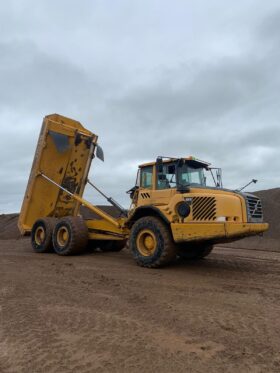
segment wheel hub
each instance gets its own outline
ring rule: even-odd
[[[67,243],[69,239],[69,234],[68,230],[64,227],[62,227],[58,229],[57,234],[57,241],[59,245],[59,246],[64,247]]]
[[[139,233],[137,239],[137,247],[139,252],[144,256],[151,256],[155,253],[157,246],[157,240],[155,234],[150,230],[144,230],[140,232]]]
[[[41,245],[44,242],[45,238],[45,231],[43,227],[38,227],[35,232],[35,241],[37,245]]]

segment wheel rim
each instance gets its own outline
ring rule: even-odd
[[[69,233],[66,227],[60,227],[57,232],[57,241],[60,247],[63,247],[67,245],[69,238]]]
[[[150,230],[144,230],[140,232],[139,233],[137,237],[137,242],[136,242],[138,250],[141,254],[143,256],[151,256],[155,253],[157,246],[157,240],[155,234]]]
[[[46,236],[45,231],[43,227],[39,226],[36,230],[35,233],[34,238],[37,245],[41,245],[44,241]]]

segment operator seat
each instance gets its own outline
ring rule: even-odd
[[[161,174],[163,175],[160,175],[159,182],[159,189],[166,189],[170,188],[170,184],[165,174]]]

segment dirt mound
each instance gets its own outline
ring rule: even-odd
[[[0,216],[0,239],[16,239],[20,237],[20,233],[18,228],[17,225],[18,218],[18,214],[14,213],[15,214],[6,214],[8,215],[2,214]]]
[[[19,230],[17,226],[18,218],[19,214],[13,213],[15,214],[4,214],[0,215],[0,240],[15,239],[16,239],[20,238],[20,234]],[[104,212],[114,217],[118,217],[120,214],[118,210],[114,207],[112,206],[102,205],[97,207],[101,208]],[[82,206],[81,209],[81,213],[85,220],[86,219],[100,219],[98,215],[95,214],[88,209]]]
[[[120,211],[114,207],[109,205],[99,205],[96,207],[98,207],[105,212],[113,217],[118,218],[120,215]],[[83,219],[98,219],[99,221],[100,217],[98,215],[91,211],[87,208],[83,206],[81,206],[80,211],[81,215],[85,218]]]

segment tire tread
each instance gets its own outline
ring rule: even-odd
[[[158,268],[164,266],[168,264],[176,258],[177,251],[170,231],[168,226],[158,218],[151,216],[141,218],[134,223],[131,232],[129,241],[129,245],[133,255],[138,265],[149,268]],[[135,253],[134,247],[136,238],[137,230],[140,228],[146,229],[147,228],[152,229],[156,229],[160,232],[163,242],[163,248],[159,256],[152,261],[143,260],[144,257],[140,255]]]
[[[35,222],[32,228],[31,235],[31,244],[34,251],[38,253],[46,253],[51,252],[53,251],[52,236],[53,231],[57,222],[57,218],[51,217],[45,217],[37,220]],[[33,236],[34,232],[38,227],[39,225],[43,225],[45,229],[45,233],[46,237],[44,242],[41,248],[38,247],[34,241],[34,237]]]
[[[86,247],[88,242],[88,229],[83,219],[79,216],[75,217],[70,216],[61,219],[57,224],[53,236],[53,241],[54,249],[58,254],[63,256],[80,254]],[[62,252],[58,247],[56,250],[56,235],[57,229],[63,225],[64,224],[69,228],[71,232],[69,241],[66,248]]]

